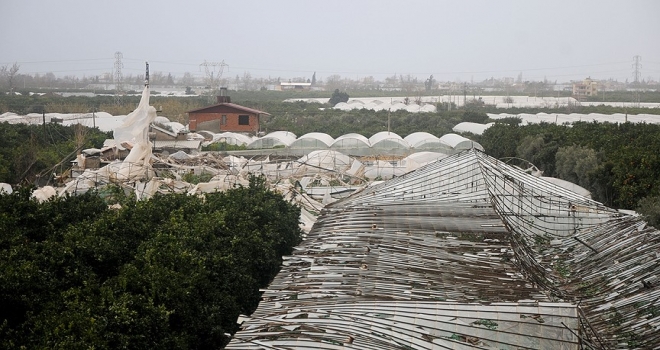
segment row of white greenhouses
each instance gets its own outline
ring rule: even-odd
[[[284,148],[296,150],[306,150],[327,149],[338,150],[353,155],[366,155],[381,151],[432,151],[448,153],[453,153],[459,150],[475,148],[483,150],[482,146],[471,140],[456,134],[446,134],[439,138],[427,132],[415,132],[403,138],[394,132],[379,132],[368,138],[360,134],[352,133],[343,135],[335,139],[328,134],[316,132],[306,134],[299,137],[288,131],[275,131],[257,139],[247,136],[230,132],[213,135],[213,142],[222,142],[234,145],[245,145],[249,149],[261,149]]]

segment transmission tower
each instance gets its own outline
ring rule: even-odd
[[[220,62],[209,62],[205,61],[199,65],[204,67],[206,75],[206,85],[211,88],[211,93],[213,93],[219,89],[220,81],[225,67],[229,66],[223,60]]]
[[[633,57],[633,62],[632,66],[633,70],[633,76],[635,88],[633,90],[633,105],[636,107],[640,107],[640,91],[639,93],[640,85],[640,79],[641,73],[640,71],[642,66],[641,61],[641,56],[637,55]]]
[[[114,72],[115,94],[115,102],[118,106],[122,104],[121,98],[125,94],[123,86],[123,78],[122,71],[123,65],[122,61],[123,55],[121,52],[117,51],[115,54]]]
[[[637,55],[633,57],[633,62],[632,66],[633,70],[633,77],[635,85],[640,83],[641,70],[642,66],[641,61],[641,56]]]

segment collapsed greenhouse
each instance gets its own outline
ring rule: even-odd
[[[571,183],[550,182],[484,154],[479,144],[452,133],[439,138],[426,133],[415,133],[404,138],[392,133],[380,133],[369,138],[353,133],[334,139],[324,134],[308,134],[300,138],[283,131],[255,139],[226,134],[217,138],[231,144],[259,143],[252,158],[208,153],[193,156],[180,152],[168,155],[152,155],[147,126],[156,119],[155,109],[148,105],[149,90],[146,86],[140,105],[115,132],[116,144],[132,144],[128,157],[97,169],[81,169],[82,174],[57,188],[43,187],[33,193],[38,200],[86,191],[112,184],[134,193],[137,199],[147,199],[158,193],[185,193],[196,195],[247,184],[249,174],[266,175],[274,189],[302,208],[301,223],[308,235],[292,255],[284,258],[282,269],[265,291],[257,311],[239,319],[240,329],[227,347],[231,349],[474,349],[654,348],[660,343],[660,232],[633,215],[614,210],[567,189]],[[304,155],[284,158],[273,152],[281,147],[288,153],[298,140]],[[388,151],[399,149],[405,154],[392,157]]]
[[[241,327],[227,349],[540,349],[651,348],[660,344],[660,268],[660,232],[637,217],[610,208],[492,158],[474,148],[429,164],[415,171],[371,187],[326,207],[306,239],[291,256],[285,257],[281,271],[265,291],[258,309],[251,315],[240,318]]]

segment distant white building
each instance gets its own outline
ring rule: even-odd
[[[597,82],[593,80],[588,77],[580,83],[573,83],[573,95],[577,100],[581,100],[586,97],[593,96],[597,96]]]
[[[275,85],[275,89],[279,91],[293,90],[298,91],[307,91],[311,89],[311,83],[299,82],[282,82],[278,84],[280,85]]]

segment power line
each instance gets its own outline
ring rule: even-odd
[[[107,61],[113,59],[111,58],[94,58],[92,59],[79,59],[63,60],[59,60],[37,61],[24,61],[8,62],[4,62],[0,63],[1,65],[8,64],[18,63],[19,64],[26,64],[47,63],[64,63],[77,62],[98,61]]]

